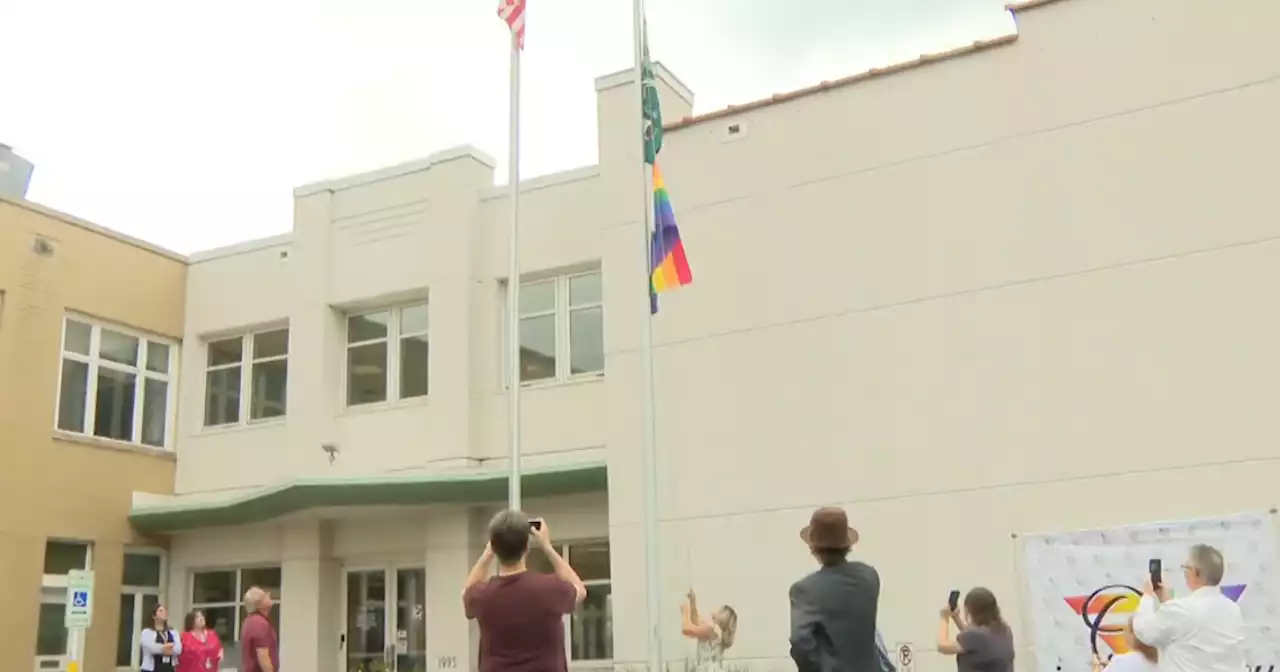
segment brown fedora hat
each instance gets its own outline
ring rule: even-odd
[[[846,512],[840,507],[824,507],[816,510],[811,517],[810,524],[800,530],[800,537],[811,549],[838,550],[846,550],[856,544],[859,538],[858,532],[849,525]]]

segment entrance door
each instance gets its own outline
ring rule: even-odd
[[[422,567],[402,568],[352,569],[346,572],[345,592],[346,596],[345,672],[426,672],[425,571]]]

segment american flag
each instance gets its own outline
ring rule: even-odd
[[[525,27],[525,21],[524,17],[526,0],[499,0],[498,9],[498,15],[505,21],[516,38],[518,47],[522,50],[524,45]]]

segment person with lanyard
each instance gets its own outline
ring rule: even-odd
[[[152,627],[144,628],[140,636],[141,659],[140,670],[144,672],[175,672],[176,662],[182,651],[182,644],[175,630],[170,627],[167,620],[167,609],[158,603],[151,613]]]
[[[184,622],[184,631],[181,636],[181,651],[178,659],[177,672],[209,672],[219,668],[223,657],[222,645],[216,632],[207,626],[206,618],[203,611],[196,609],[188,613]]]

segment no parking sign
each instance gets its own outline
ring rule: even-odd
[[[915,660],[913,648],[910,643],[900,643],[896,645],[898,668],[899,672],[914,672],[915,668]]]

